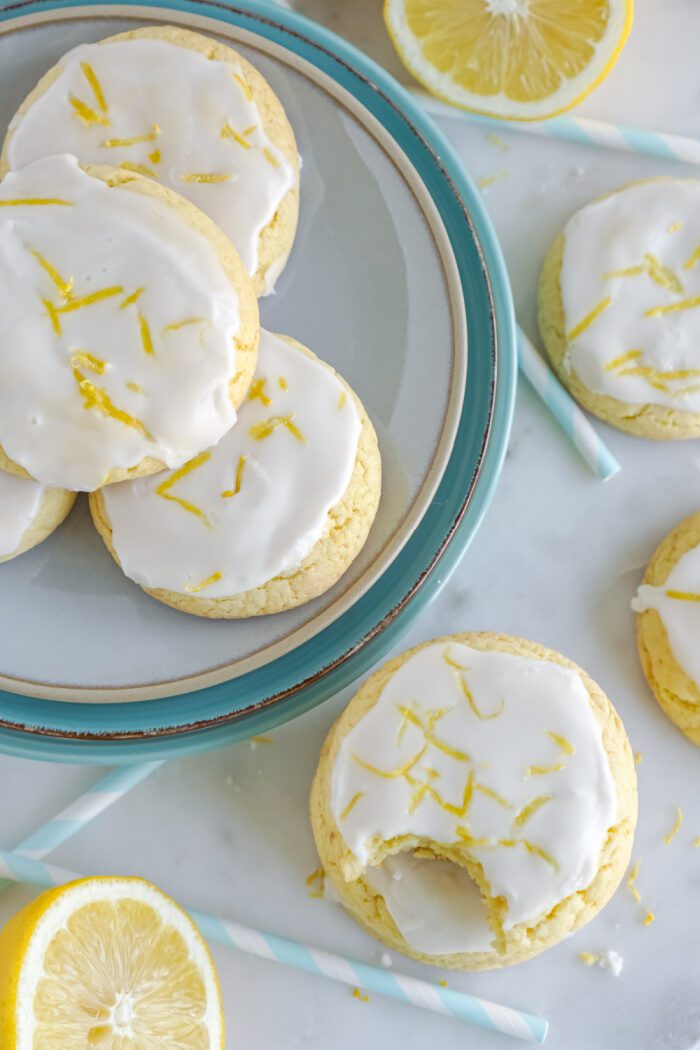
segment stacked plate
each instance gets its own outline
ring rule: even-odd
[[[516,374],[512,306],[500,252],[477,195],[446,142],[391,78],[350,46],[297,16],[251,0],[230,10],[192,0],[169,7],[116,3],[103,4],[19,3],[0,15],[0,120],[5,124],[42,74],[71,47],[150,24],[176,25],[212,35],[247,57],[273,86],[294,128],[302,161],[300,221],[294,252],[272,295],[260,301],[262,328],[291,335],[320,352],[360,396],[377,431],[383,464],[383,494],[369,541],[339,582],[323,595],[286,613],[235,621],[203,621],[154,602],[130,582],[106,553],[82,505],[48,541],[0,569],[0,749],[17,754],[74,761],[130,761],[203,749],[261,730],[299,713],[348,684],[380,658],[452,569],[481,519],[499,474],[510,422]]]

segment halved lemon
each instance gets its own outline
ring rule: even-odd
[[[632,26],[633,0],[385,0],[383,17],[403,64],[431,93],[456,106],[505,119],[518,120],[539,120],[571,108],[587,94],[612,70]]]
[[[192,920],[169,898],[144,880],[123,878],[86,879],[45,893],[22,911],[0,932],[0,1047],[4,1050],[201,1050],[224,1050],[224,1029],[220,990],[212,959]]]

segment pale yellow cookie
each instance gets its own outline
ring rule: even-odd
[[[394,658],[369,677],[330,730],[322,749],[310,799],[311,822],[325,877],[353,917],[387,946],[426,963],[461,970],[489,969],[521,962],[552,946],[591,920],[614,893],[628,864],[637,814],[636,774],[631,750],[623,725],[606,695],[580,668],[560,654],[519,638],[493,633],[467,633],[429,641]],[[476,901],[485,934],[475,926],[469,937],[486,938],[479,948],[456,951],[455,938],[467,885]],[[428,892],[416,873],[439,879]],[[442,913],[444,900],[455,912]]]
[[[43,487],[36,482],[0,472],[0,562],[9,561],[41,543],[61,524],[71,510],[76,497],[75,493],[67,490]]]
[[[662,541],[650,560],[633,607],[637,612],[637,641],[642,668],[653,694],[666,715],[695,744],[700,746],[700,685],[694,652],[699,649],[697,627],[700,608],[700,512],[685,519]]]
[[[696,332],[700,283],[700,181],[662,178],[637,181],[578,210],[548,250],[539,283],[539,324],[543,342],[559,378],[586,409],[617,428],[642,437],[673,440],[700,436],[700,345]]]
[[[259,111],[265,135],[271,144],[283,154],[294,172],[293,184],[282,197],[272,219],[259,233],[257,248],[257,267],[251,277],[256,294],[261,295],[270,290],[285,265],[291,250],[297,226],[299,206],[299,158],[294,134],[281,103],[266,80],[251,63],[231,48],[217,40],[180,27],[170,26],[148,26],[107,37],[98,44],[110,44],[121,41],[146,40],[160,41],[193,51],[215,61],[233,63],[241,70],[244,90]],[[12,139],[23,119],[41,97],[61,75],[63,67],[60,59],[41,79],[20,106],[12,121],[0,155],[0,176],[8,171],[8,150]],[[146,158],[140,167],[158,177],[158,142],[153,142],[156,150],[150,152],[155,161]],[[84,154],[79,155],[79,160],[97,163],[86,144]],[[143,112],[134,113],[135,126],[143,117]],[[182,193],[186,195],[189,187],[182,185]],[[85,92],[90,97],[89,84]]]
[[[234,247],[228,239],[204,213],[173,191],[140,174],[107,167],[81,165],[83,172],[106,183],[114,193],[134,193],[164,202],[172,209],[175,216],[207,239],[215,249],[220,263],[238,300],[240,328],[236,344],[236,371],[230,383],[230,400],[237,409],[246,396],[255,368],[259,338],[259,315],[257,301],[251,282]],[[165,463],[153,457],[146,457],[133,468],[113,468],[102,481],[103,485],[160,472],[165,468]],[[10,458],[0,445],[0,470],[25,478],[32,477],[25,469]]]
[[[237,424],[213,451],[211,462],[193,461],[191,472],[179,472],[178,486],[191,479],[202,486],[195,490],[160,485],[160,500],[156,481],[91,494],[90,503],[94,523],[116,562],[154,598],[181,611],[209,618],[239,618],[283,612],[321,595],[338,581],[364,546],[377,510],[381,489],[381,460],[375,431],[358,396],[333,369],[296,340],[262,331],[258,372]],[[229,558],[231,571],[243,571],[259,545],[266,547],[282,535],[293,550],[303,538],[293,532],[302,502],[312,503],[316,476],[313,460],[307,467],[303,458],[314,452],[307,428],[316,427],[318,440],[331,437],[328,425],[348,411],[357,415],[357,439],[348,465],[349,480],[340,498],[324,513],[319,536],[297,566],[280,572],[249,589],[213,597],[205,593],[215,587],[225,590],[228,576],[222,558]],[[249,484],[272,475],[274,463],[254,460],[256,447],[266,452],[277,441],[284,454],[296,453],[299,458],[287,465],[294,472],[285,504],[270,482],[252,494],[249,513],[237,510]],[[184,580],[191,578],[193,583],[180,591],[146,585],[153,555],[159,557]],[[225,519],[216,516],[230,510],[239,515],[231,527],[248,529],[246,551],[231,547]],[[196,572],[184,564],[185,558],[208,559],[208,543],[220,544],[214,562],[202,561]],[[313,400],[322,397],[311,385],[321,379],[326,414],[320,426]],[[116,511],[122,514],[121,539],[114,534],[108,504],[116,500]],[[247,438],[256,428],[263,438],[258,446]],[[300,356],[305,369],[295,378],[294,363]],[[152,542],[152,551],[144,554],[142,544]],[[263,417],[274,421],[266,431]],[[254,514],[260,514],[257,532]]]

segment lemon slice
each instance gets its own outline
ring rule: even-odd
[[[402,62],[431,93],[457,106],[507,120],[538,120],[573,107],[611,71],[629,33],[633,15],[633,0],[384,0],[384,18]]]
[[[141,879],[109,878],[84,880],[45,893],[16,916],[0,934],[0,1047],[4,1050],[192,1050],[224,1050],[224,1033],[220,991],[210,954],[190,918],[169,898]]]

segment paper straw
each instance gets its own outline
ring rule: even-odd
[[[189,913],[206,939],[212,942],[314,974],[324,976],[338,982],[469,1022],[482,1028],[533,1043],[542,1043],[546,1037],[549,1022],[541,1018],[453,990],[356,961],[269,933],[260,931],[190,909]],[[81,876],[57,867],[7,851],[0,850],[0,873],[11,880],[47,889],[73,881]]]
[[[648,130],[582,117],[556,116],[544,121],[510,121],[471,112],[448,104],[419,89],[410,89],[412,94],[428,112],[435,116],[463,120],[485,127],[547,137],[580,145],[594,146],[628,152],[647,154],[665,160],[675,160],[691,164],[700,164],[700,139]]]
[[[562,429],[597,476],[606,481],[622,469],[586,416],[571,396],[561,384],[520,327],[517,332],[519,363],[520,369]]]
[[[18,845],[14,852],[20,856],[31,859],[40,860],[81,830],[89,823],[162,766],[163,762],[158,761],[127,766],[116,769],[99,780],[74,802]],[[0,892],[9,886],[12,880],[0,880]]]

